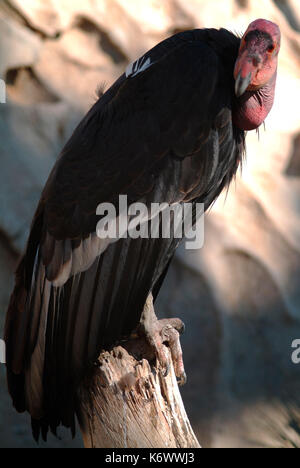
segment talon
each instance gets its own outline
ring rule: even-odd
[[[183,372],[183,374],[179,377],[177,378],[177,382],[179,386],[182,386],[186,384],[187,380],[187,376],[185,372]]]
[[[182,335],[185,333],[185,328],[186,328],[184,323],[182,321],[182,326],[180,330],[178,330],[179,334]]]
[[[147,300],[143,311],[139,331],[143,333],[154,352],[160,365],[164,369],[163,376],[166,378],[170,370],[170,365],[168,361],[165,344],[168,344],[171,353],[175,374],[178,380],[179,385],[184,385],[187,379],[185,374],[182,356],[182,350],[180,342],[180,336],[185,330],[185,324],[179,319],[175,318],[158,320],[154,311],[152,294],[150,294]]]
[[[170,369],[170,365],[168,362],[164,373],[163,376],[166,377],[168,376]]]

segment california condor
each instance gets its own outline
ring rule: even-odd
[[[264,121],[273,104],[280,39],[279,26],[269,21],[260,19],[252,22],[241,39],[225,29],[198,29],[179,33],[163,41],[130,66],[126,71],[94,105],[74,132],[64,148],[49,177],[34,217],[26,250],[16,272],[16,282],[7,313],[5,332],[8,386],[15,408],[20,412],[28,411],[32,419],[33,434],[37,440],[41,432],[45,439],[49,429],[55,433],[58,426],[63,425],[75,432],[76,390],[102,349],[107,349],[137,328],[143,315],[142,325],[147,337],[156,349],[158,359],[164,361],[161,332],[162,327],[155,319],[153,306],[178,243],[176,238],[121,239],[112,243],[105,242],[96,236],[97,206],[103,202],[116,203],[120,194],[127,195],[130,202],[204,203],[206,211],[235,176],[245,151],[245,131],[258,128]],[[185,379],[178,334],[182,326],[181,320],[169,321],[173,331],[175,369],[180,380]]]

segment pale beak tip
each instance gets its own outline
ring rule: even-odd
[[[237,97],[239,97],[243,95],[247,89],[250,83],[251,79],[251,72],[244,78],[242,78],[240,72],[239,72],[235,82],[235,93]]]

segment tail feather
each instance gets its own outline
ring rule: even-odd
[[[18,267],[16,274],[16,282],[14,290],[10,300],[6,318],[4,337],[6,345],[6,356],[7,378],[8,389],[12,398],[14,406],[18,412],[24,412],[26,408],[25,395],[24,388],[25,376],[22,371],[24,364],[24,352],[25,344],[16,338],[19,336],[19,329],[17,329],[18,317],[22,317],[22,312],[25,308],[27,296],[26,291],[23,285],[24,259],[22,259]]]

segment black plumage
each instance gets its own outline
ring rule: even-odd
[[[32,417],[33,433],[37,439],[41,431],[45,438],[49,428],[53,431],[61,424],[74,430],[74,411],[76,407],[76,388],[102,349],[111,346],[137,326],[148,294],[152,291],[156,298],[179,239],[124,239],[107,246],[95,234],[97,222],[96,209],[100,202],[116,203],[120,194],[127,194],[130,201],[181,203],[189,201],[204,202],[206,210],[230,182],[237,170],[244,152],[244,133],[232,124],[232,111],[235,105],[233,70],[241,40],[226,30],[205,29],[180,33],[166,40],[150,51],[113,85],[95,104],[80,124],[63,150],[47,182],[34,218],[26,251],[17,270],[15,287],[8,310],[5,331],[8,384],[17,411],[29,411]]]

